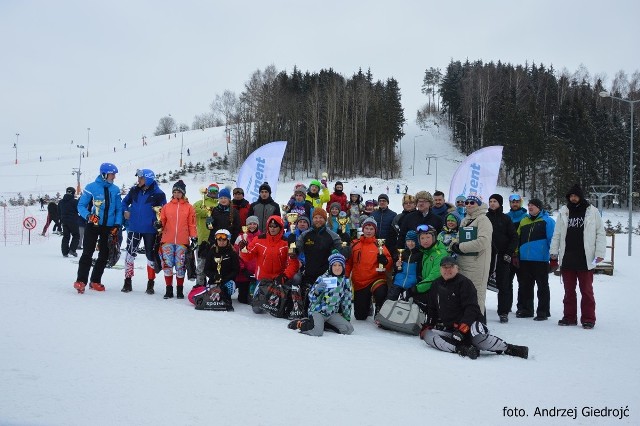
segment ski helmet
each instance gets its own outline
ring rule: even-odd
[[[145,178],[145,186],[149,186],[155,182],[155,175],[153,171],[149,169],[138,169],[136,172],[135,176],[137,177],[141,177]]]
[[[106,179],[106,175],[111,173],[115,174],[119,172],[117,168],[114,164],[110,163],[102,163],[100,167],[100,173],[104,179],[105,177]]]

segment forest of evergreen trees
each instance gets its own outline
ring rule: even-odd
[[[566,190],[573,183],[581,183],[588,193],[590,185],[619,185],[617,190],[621,204],[626,204],[629,180],[630,113],[628,103],[598,96],[601,91],[609,91],[612,95],[627,99],[640,99],[640,72],[635,72],[630,80],[622,71],[617,74],[610,89],[603,87],[602,77],[591,78],[584,68],[572,75],[565,72],[559,74],[543,65],[515,65],[494,63],[450,61],[444,74],[430,67],[425,74],[423,92],[435,101],[436,86],[440,104],[430,101],[425,110],[418,114],[419,121],[429,114],[442,113],[453,130],[454,144],[465,155],[487,146],[504,145],[501,184],[532,197],[538,197],[554,206],[564,202]],[[637,172],[633,182],[635,191],[640,190]],[[634,119],[634,132],[639,120]],[[634,154],[634,165],[639,164]]]
[[[398,177],[400,169],[394,148],[403,135],[402,126],[405,121],[398,82],[392,78],[383,82],[374,80],[370,72],[364,73],[360,70],[350,78],[345,78],[331,69],[313,73],[303,73],[295,67],[290,74],[276,71],[274,67],[268,67],[263,71],[256,71],[245,85],[245,89],[237,98],[229,92],[217,97],[211,107],[223,116],[234,151],[230,153],[232,166],[240,166],[248,154],[260,146],[271,141],[286,140],[288,144],[282,166],[283,173],[293,178],[296,171],[304,170],[315,178],[325,171],[331,176],[347,178],[357,175],[390,178]]]

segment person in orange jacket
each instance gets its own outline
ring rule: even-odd
[[[183,287],[186,269],[185,260],[187,249],[195,250],[197,246],[197,234],[195,214],[195,210],[186,198],[186,185],[181,179],[173,185],[171,200],[161,209],[160,222],[155,226],[162,229],[162,235],[160,252],[165,279],[166,287],[165,299],[173,298],[173,268],[175,272],[177,285],[176,290],[176,296],[179,300],[184,298]]]
[[[354,315],[357,320],[366,320],[371,313],[371,303],[372,295],[375,302],[375,314],[379,310],[386,299],[388,289],[386,282],[386,272],[392,269],[392,258],[387,248],[383,245],[381,255],[376,240],[377,223],[373,218],[369,217],[362,222],[362,236],[358,239],[353,241],[351,248],[352,252],[346,263],[346,276],[351,278],[354,291]],[[384,271],[377,271],[379,264],[383,265]]]

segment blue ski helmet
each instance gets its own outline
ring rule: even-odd
[[[153,171],[149,169],[138,169],[136,172],[135,176],[138,177],[144,177],[145,179],[145,186],[149,186],[155,182],[155,175]]]
[[[100,167],[100,173],[101,175],[105,175],[110,173],[114,173],[114,174],[118,173],[118,169],[117,168],[114,164],[110,163],[102,163]]]

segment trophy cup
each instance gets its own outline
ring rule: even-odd
[[[402,254],[405,249],[399,248],[397,250],[399,254],[399,259],[401,262],[400,266],[397,267],[397,270],[400,271],[402,270]]]
[[[338,216],[337,221],[339,223],[341,232],[344,233],[346,233],[346,225],[350,222],[350,218],[345,215],[343,216],[342,214]],[[343,213],[345,212],[340,212]]]
[[[248,226],[244,225],[246,226],[242,226],[243,235],[243,239],[245,242],[249,242],[247,240],[248,234],[247,236]],[[246,246],[242,248],[241,252],[244,253],[248,253]]]
[[[162,208],[161,206],[154,206],[152,208],[155,213],[157,222],[161,223],[161,217],[160,213]],[[160,233],[162,232],[162,228],[156,230]]]
[[[295,255],[296,245],[295,241],[289,244],[289,255]]]
[[[385,239],[377,239],[376,242],[377,242],[379,254],[383,254],[383,248],[385,241]],[[385,268],[383,264],[379,263],[378,266],[379,267],[375,270],[378,272],[384,272],[385,270]]]
[[[328,174],[327,172],[323,172],[322,174],[322,178],[326,180],[328,180]]]
[[[296,224],[295,222],[297,221],[299,214],[297,213],[287,213],[286,215],[287,223],[288,221],[290,227],[290,231],[293,233],[295,230]]]
[[[99,219],[100,207],[103,203],[105,201],[97,200],[93,200],[93,213],[89,215],[88,220],[94,225],[98,225],[99,223]]]
[[[204,205],[205,197],[207,193],[207,188],[203,187],[202,186],[199,190],[199,191],[202,195],[202,203],[204,207]]]
[[[219,277],[221,273],[221,267],[222,257],[214,257],[214,261],[215,261],[217,265],[216,267],[218,275]]]

